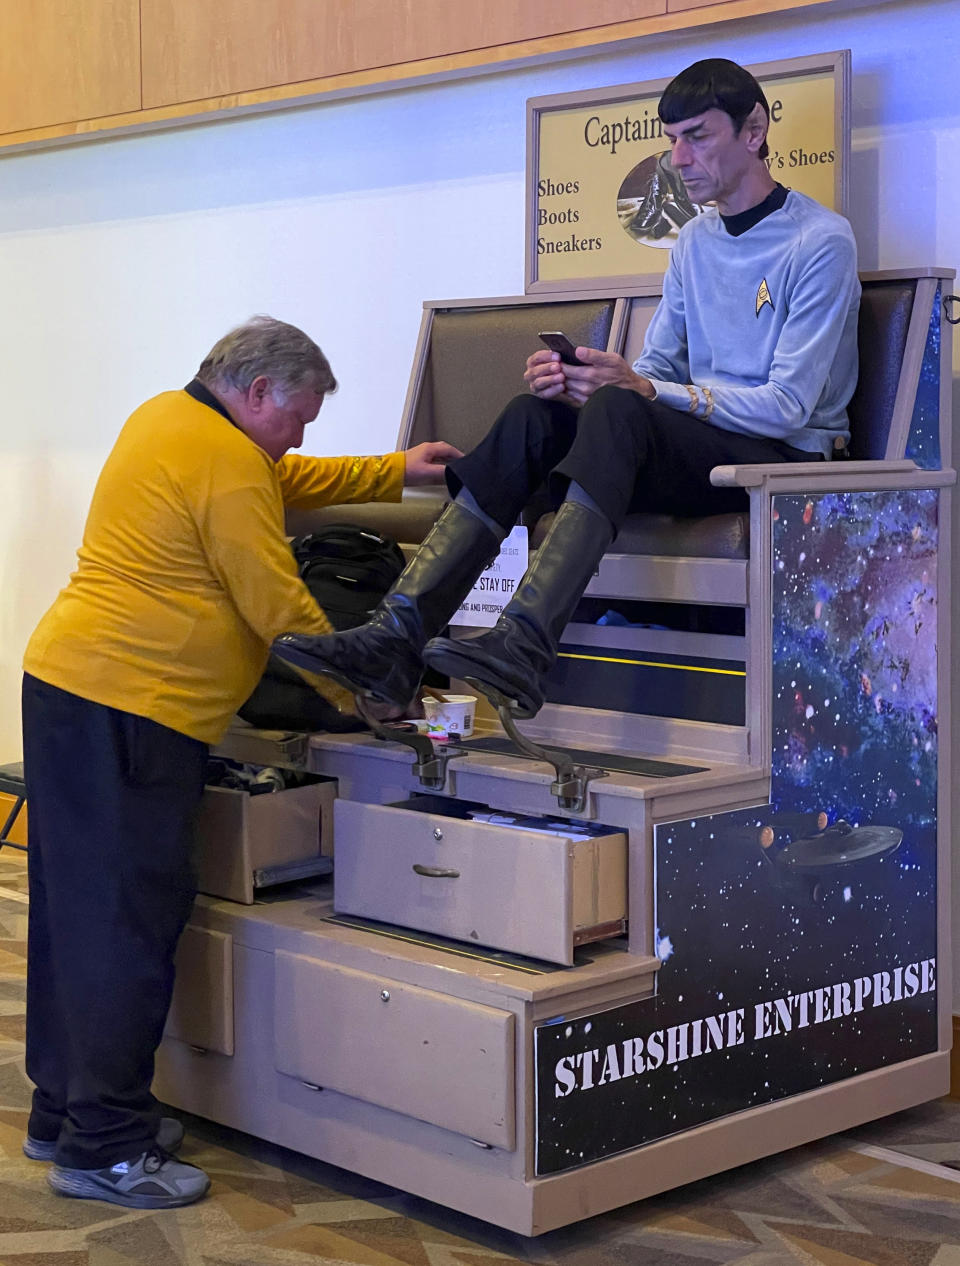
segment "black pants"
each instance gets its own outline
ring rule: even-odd
[[[480,445],[447,468],[447,483],[454,494],[464,485],[485,512],[508,532],[535,491],[547,481],[554,506],[562,500],[571,479],[583,487],[617,528],[629,512],[642,511],[697,516],[743,510],[749,501],[743,489],[714,488],[709,481],[709,470],[721,464],[817,460],[819,455],[800,451],[781,441],[725,431],[624,388],[604,387],[591,396],[579,411],[565,403],[522,394],[511,400]]]
[[[56,1162],[74,1168],[100,1168],[141,1154],[155,1139],[160,1113],[151,1092],[155,1051],[161,1039],[173,986],[173,955],[196,893],[191,851],[191,820],[203,789],[207,746],[150,720],[82,699],[25,675],[23,683],[23,738],[29,838],[29,896],[26,1069],[36,1088],[27,1131],[38,1140],[58,1140]]]

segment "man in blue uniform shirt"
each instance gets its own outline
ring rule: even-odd
[[[829,459],[848,439],[846,407],[856,384],[859,289],[854,238],[847,220],[773,180],[766,163],[769,108],[759,83],[745,69],[723,58],[688,66],[666,89],[658,107],[671,155],[691,202],[707,208],[681,228],[641,355],[631,367],[617,354],[577,347],[579,365],[566,364],[545,348],[528,358],[525,377],[530,393],[512,400],[480,446],[447,468],[447,483],[455,496],[394,589],[364,627],[323,637],[286,634],[274,644],[275,653],[301,667],[328,673],[372,697],[403,706],[416,692],[425,663],[452,676],[470,679],[494,701],[509,700],[518,716],[533,716],[544,701],[544,678],[554,662],[561,632],[627,512],[639,510],[698,516],[744,508],[742,490],[713,488],[708,475],[716,465]],[[437,636],[544,479],[559,506],[549,533],[496,626],[473,639],[454,640]]]

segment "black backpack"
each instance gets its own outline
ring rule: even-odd
[[[373,530],[350,524],[333,524],[294,540],[291,546],[304,582],[337,631],[364,623],[404,570],[405,560],[399,545]],[[292,669],[271,653],[265,672],[252,695],[237,711],[242,719],[259,728],[313,732],[320,730],[340,732],[361,727],[355,720],[345,718]]]

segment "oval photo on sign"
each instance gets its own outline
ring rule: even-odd
[[[670,248],[683,225],[700,213],[703,208],[690,201],[680,176],[672,166],[669,149],[645,158],[628,173],[621,184],[617,197],[617,215],[621,226],[630,237],[646,246]]]

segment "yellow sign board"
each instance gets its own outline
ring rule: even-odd
[[[669,80],[537,99],[528,102],[527,291],[568,288],[662,274],[681,226],[704,210],[688,199],[682,181],[670,164],[669,145],[657,113],[658,101]],[[841,52],[748,68],[762,84],[771,110],[768,165],[775,179],[833,209],[844,212],[849,149],[848,108],[850,53]]]

